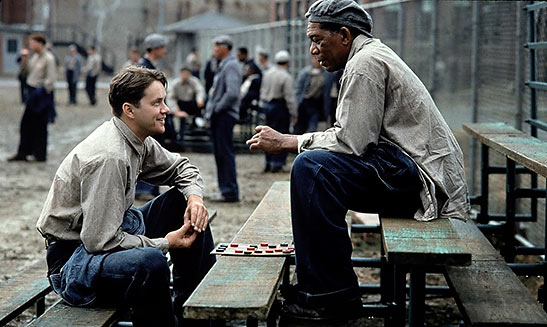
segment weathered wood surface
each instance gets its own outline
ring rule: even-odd
[[[112,308],[86,308],[72,307],[59,300],[41,316],[30,324],[27,326],[36,327],[57,327],[61,326],[82,327],[96,327],[109,326],[116,318],[116,310]]]
[[[382,239],[389,263],[397,264],[426,265],[469,265],[471,262],[471,254],[459,237],[452,224],[452,219],[437,219],[426,222],[417,221],[413,219],[381,218]]]
[[[255,318],[260,320],[266,319],[278,289],[286,261],[286,257],[255,257],[219,256],[217,261],[184,305],[184,317],[198,319],[238,319]],[[290,211],[289,182],[275,182],[249,218],[236,235],[232,241],[236,243],[288,243],[292,242],[292,231],[290,217]]]
[[[532,296],[528,290],[506,264],[497,251],[472,221],[465,222],[461,221],[453,221],[454,228],[471,251],[473,256],[472,265],[467,267],[447,267],[445,276],[449,284],[455,291],[455,298],[461,311],[466,317],[467,322],[472,326],[547,326],[547,315],[540,305]]]
[[[463,129],[469,134],[480,141],[482,143],[508,157],[514,161],[543,176],[547,176],[547,142],[541,140],[509,126],[504,123],[475,123],[471,124],[464,124]]]
[[[41,260],[31,266],[19,275],[6,281],[0,282],[0,326],[4,325],[35,303],[35,301],[43,297],[52,290],[46,277],[46,273],[47,269],[45,261]]]

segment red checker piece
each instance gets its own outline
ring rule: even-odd
[[[274,251],[277,253],[279,253],[283,252],[283,249],[275,249]]]
[[[236,248],[235,253],[243,253],[243,250],[237,250]]]
[[[274,250],[265,250],[266,253],[274,253]]]
[[[230,247],[238,247],[238,244],[237,243],[234,243],[230,244]]]
[[[267,247],[268,245],[268,243],[266,242],[261,242],[260,245],[262,247]]]

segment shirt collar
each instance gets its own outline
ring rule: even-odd
[[[116,127],[129,145],[141,156],[144,154],[144,142],[139,139],[135,134],[121,119],[117,117],[113,117],[111,120]]]
[[[348,56],[348,61],[359,51],[366,45],[369,44],[375,40],[362,34],[360,34],[353,40],[349,55]]]

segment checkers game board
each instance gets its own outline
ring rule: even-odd
[[[270,244],[262,242],[258,244],[229,243],[219,243],[211,253],[211,254],[220,255],[249,256],[289,256],[294,254],[294,245],[286,243],[276,244]]]

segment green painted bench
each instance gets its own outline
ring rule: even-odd
[[[437,219],[423,223],[410,218],[386,218],[380,217],[383,250],[389,266],[393,267],[393,297],[397,312],[391,318],[391,324],[395,326],[404,325],[406,298],[406,273],[410,272],[409,326],[423,326],[425,309],[425,275],[432,270],[432,267],[443,267],[447,265],[467,265],[471,264],[472,255],[460,238],[455,229],[453,219]]]
[[[547,315],[538,302],[534,299],[529,291],[507,265],[499,253],[473,222],[453,221],[453,225],[460,239],[472,253],[472,261],[470,266],[465,267],[447,266],[445,274],[446,280],[454,291],[454,295],[460,311],[464,315],[467,325],[474,326],[547,326]]]
[[[252,325],[256,326],[259,321],[265,321],[272,318],[271,311],[278,290],[285,271],[288,265],[288,259],[284,257],[259,257],[219,256],[216,263],[184,304],[184,317],[189,319],[234,320],[246,320],[248,326]],[[267,242],[271,244],[292,243],[292,232],[290,214],[289,182],[275,182],[254,211],[236,235],[231,242],[236,243],[254,243]]]

